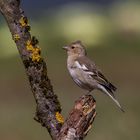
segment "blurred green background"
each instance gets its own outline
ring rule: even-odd
[[[47,62],[49,76],[53,85],[55,93],[57,94],[61,103],[63,110],[62,115],[67,116],[74,103],[75,100],[86,92],[76,86],[70,77],[66,68],[66,54],[61,47],[75,40],[82,40],[86,46],[89,57],[94,60],[109,80],[117,86],[118,88],[116,95],[126,112],[122,113],[109,98],[102,94],[98,91],[94,91],[94,96],[97,102],[97,115],[93,127],[86,138],[86,140],[127,140],[140,140],[140,134],[140,71],[140,1],[132,0],[119,1],[107,0],[108,1],[101,0],[73,1],[69,2],[66,0],[57,0],[52,2],[49,0],[46,2],[42,0],[38,2],[32,0],[28,1],[22,1],[22,6],[29,19],[32,30],[31,33],[39,39],[42,51],[42,55]],[[11,37],[11,35],[3,17],[1,15],[0,20],[0,99],[0,140],[36,140],[40,139],[45,140],[51,140],[46,129],[41,127],[38,123],[33,120],[36,106],[31,92],[28,80],[25,74],[24,68],[15,45]]]

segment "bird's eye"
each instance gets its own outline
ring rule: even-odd
[[[70,48],[74,49],[76,47],[73,46]]]

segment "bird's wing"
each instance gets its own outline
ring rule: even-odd
[[[75,63],[77,64],[78,68],[79,68],[86,72],[95,78],[96,79],[97,77],[99,81],[109,82],[107,80],[101,72],[97,67],[93,61],[91,61],[88,57],[82,56],[84,57],[80,57],[76,59]]]
[[[76,62],[78,67],[88,74],[95,80],[96,80],[99,85],[99,86],[104,93],[106,93],[116,104],[121,110],[121,111],[125,112],[124,111],[120,104],[117,100],[115,96],[113,90],[114,92],[117,88],[114,85],[109,82],[101,72],[96,66],[95,63],[88,58],[86,57],[80,58],[80,57],[74,62]]]
[[[89,59],[88,57],[85,56],[77,58],[76,62],[79,66],[79,68],[80,68],[91,76],[92,76],[94,80],[95,80],[100,84],[105,87],[108,91],[112,93],[112,92],[116,90],[116,87],[109,82],[97,67],[94,62]]]

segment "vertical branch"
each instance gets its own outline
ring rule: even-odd
[[[28,76],[32,91],[37,104],[36,112],[36,116],[35,119],[42,124],[42,126],[46,127],[50,133],[50,134],[54,140],[55,139],[57,134],[58,134],[62,125],[62,123],[57,120],[56,116],[56,112],[57,114],[61,112],[61,107],[56,95],[54,94],[52,86],[49,79],[47,75],[47,70],[46,65],[40,54],[41,52],[40,48],[38,44],[38,40],[34,37],[31,37],[30,30],[30,26],[27,18],[24,14],[20,7],[20,0],[0,0],[0,10],[6,20],[13,38],[19,51],[19,53],[24,64],[27,75]]]
[[[53,140],[82,140],[87,134],[91,127],[91,125],[96,115],[95,108],[95,102],[94,98],[90,95],[85,95],[81,97],[75,102],[75,106],[74,107],[71,111],[65,123],[61,114],[61,107],[57,97],[53,92],[53,88],[49,79],[47,75],[47,69],[46,64],[41,56],[41,49],[40,49],[38,40],[30,34],[30,26],[28,22],[28,20],[24,13],[20,7],[20,0],[0,0],[0,12],[2,13],[6,20],[9,28],[12,35],[12,37],[15,42],[24,65],[27,76],[28,76],[30,85],[37,105],[36,109],[36,113],[35,120],[39,122],[43,126],[47,128]]]

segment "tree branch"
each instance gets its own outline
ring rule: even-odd
[[[56,95],[54,94],[52,86],[49,79],[47,75],[47,70],[46,65],[44,61],[40,56],[40,49],[38,43],[38,41],[33,37],[31,37],[30,32],[30,27],[28,23],[27,17],[25,16],[23,11],[19,8],[20,2],[21,1],[17,0],[1,0],[0,3],[0,9],[4,16],[7,22],[12,35],[13,39],[15,42],[19,51],[20,55],[25,67],[27,75],[29,79],[31,87],[31,89],[35,98],[37,105],[36,111],[36,115],[35,119],[39,121],[42,125],[43,126],[47,128],[51,135],[53,139],[55,139],[60,130],[62,124],[57,121],[56,117],[56,112],[60,112],[61,110],[60,104],[58,100]]]
[[[75,105],[73,109],[71,111],[68,118],[65,122],[61,129],[60,134],[58,138],[58,140],[82,140],[87,134],[91,127],[92,122],[93,122],[96,115],[95,106],[96,108],[96,103],[93,97],[94,96],[88,95],[84,95],[78,99],[75,103]]]
[[[60,113],[61,113],[61,107],[57,97],[53,92],[53,88],[49,79],[47,75],[47,69],[46,64],[41,56],[41,51],[39,46],[38,41],[36,38],[31,36],[30,31],[30,26],[27,18],[24,14],[24,13],[20,7],[20,0],[0,0],[0,10],[3,15],[5,18],[9,27],[12,37],[15,42],[22,60],[25,67],[26,73],[29,79],[29,80],[34,97],[37,105],[36,109],[36,113],[35,120],[39,122],[43,126],[47,128],[52,138],[52,139],[56,140],[57,139],[62,140],[60,139],[67,140],[74,140],[72,139],[81,140],[86,135],[94,119],[96,113],[95,110],[95,101],[91,95],[86,95],[82,96],[79,100],[77,100],[74,107],[69,115],[68,119],[64,122],[62,117]],[[63,127],[62,126],[63,122],[64,124]]]

